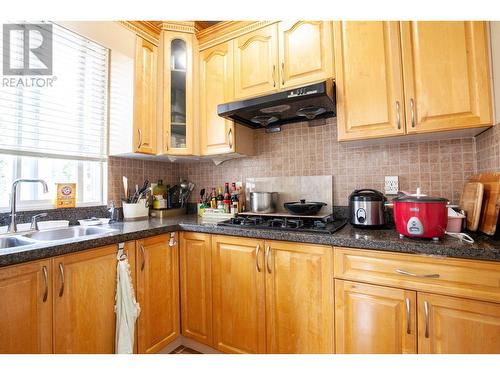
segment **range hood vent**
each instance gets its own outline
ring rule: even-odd
[[[264,96],[237,101],[218,105],[218,115],[254,129],[262,128],[269,129],[277,129],[283,124],[337,116],[336,115],[335,84],[334,80],[330,79],[323,82]]]

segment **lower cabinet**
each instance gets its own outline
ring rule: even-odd
[[[213,338],[212,331],[212,303],[211,248],[211,235],[207,234],[187,232],[180,232],[180,275],[181,307],[181,320],[182,324],[181,329],[182,335],[193,339],[207,345],[212,345]]]
[[[262,241],[242,237],[212,236],[213,319],[214,325],[214,344],[216,349],[229,353],[334,353],[333,328],[333,257],[332,248],[328,246],[310,245],[277,241]]]
[[[213,235],[212,240],[212,277],[213,299],[213,324],[214,346],[217,350],[227,353],[266,353],[265,314],[265,296],[264,245],[264,241],[255,239]]]
[[[465,354],[474,353],[478,354],[495,353],[500,353],[500,304],[491,303],[425,293],[418,293],[418,345],[419,353],[428,354]]]
[[[332,247],[279,241],[265,241],[265,265],[263,270],[266,274],[266,316],[267,338],[267,352],[279,354],[311,354],[334,353],[334,329],[333,325],[334,303],[333,252]]]
[[[111,354],[115,352],[115,325],[116,317],[114,309],[115,304],[117,255],[117,245],[111,245],[93,250],[57,257],[52,260],[53,280],[54,278],[52,293],[54,304],[54,353],[58,354],[69,353],[86,353]],[[130,266],[134,270],[134,242],[128,242],[124,250],[128,255]]]
[[[26,264],[12,266],[0,269],[0,354],[45,354],[52,353],[52,300],[53,296],[51,286],[52,273],[50,259]]]
[[[138,354],[156,353],[180,335],[179,300],[179,270],[178,235],[175,233],[156,236],[143,239],[136,241],[136,253],[137,265],[136,269],[137,289],[136,296],[141,308],[141,312],[137,321],[138,341]]]
[[[390,354],[417,353],[416,292],[393,288],[339,280],[335,280],[335,316],[336,352],[342,354]]]

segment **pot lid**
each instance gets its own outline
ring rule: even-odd
[[[428,196],[425,194],[421,193],[421,189],[417,187],[417,191],[415,194],[411,194],[399,193],[402,194],[392,200],[394,201],[392,202],[408,202],[429,203],[443,202],[447,203],[449,199],[438,197],[432,197]]]
[[[359,190],[355,190],[350,194],[349,199],[351,201],[384,201],[387,199],[386,198],[383,193],[379,191],[371,189],[361,189]]]
[[[326,206],[327,204],[323,202],[306,202],[306,200],[302,199],[300,201],[296,202],[288,202],[284,203],[285,205],[292,206],[308,206],[312,205],[317,206],[317,205]]]

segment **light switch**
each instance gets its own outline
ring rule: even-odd
[[[385,176],[385,194],[390,195],[395,195],[398,193],[399,189],[399,177],[397,176]]]

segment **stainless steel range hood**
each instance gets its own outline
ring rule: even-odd
[[[280,125],[285,124],[302,121],[308,121],[317,118],[336,117],[335,82],[330,79],[323,82],[259,97],[242,100],[218,105],[218,115],[254,129],[261,128],[266,128],[266,131],[275,131],[280,129]]]

